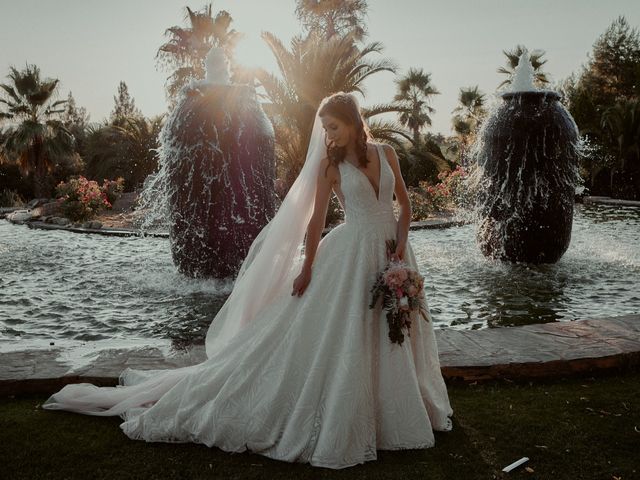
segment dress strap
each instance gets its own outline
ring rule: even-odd
[[[387,158],[386,160],[386,155],[384,151],[383,144],[379,143],[376,143],[378,154],[380,161],[380,168],[382,168],[382,161],[383,159],[388,162]]]

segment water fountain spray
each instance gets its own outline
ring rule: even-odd
[[[569,113],[559,101],[561,96],[555,91],[538,89],[533,84],[534,71],[527,52],[520,56],[509,90],[501,94],[499,103],[484,122],[478,134],[478,139],[472,149],[472,172],[469,177],[470,189],[475,192],[476,234],[477,243],[484,255],[491,258],[514,262],[541,263],[554,263],[560,259],[569,246],[571,235],[575,191],[581,180],[578,171],[578,162],[582,148],[577,126]]]
[[[275,213],[277,200],[274,192],[275,170],[275,144],[273,127],[258,102],[253,87],[232,84],[229,79],[227,59],[222,49],[213,47],[206,57],[206,78],[201,80],[193,80],[180,91],[176,106],[168,118],[160,134],[159,170],[146,181],[139,203],[146,213],[139,226],[144,229],[162,226],[169,229],[173,260],[180,272],[191,277],[228,278],[236,274],[253,240]]]

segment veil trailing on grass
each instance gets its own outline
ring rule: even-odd
[[[324,133],[318,112],[323,104],[322,102],[316,113],[305,163],[303,167],[275,215],[260,232],[253,242],[241,266],[231,293],[213,320],[206,335],[206,353],[209,358],[255,320],[259,312],[278,296],[291,294],[293,277],[298,274],[301,266],[300,253],[308,224],[313,212],[317,177],[322,159],[327,156]]]
[[[211,358],[233,339],[254,323],[262,309],[278,296],[291,294],[293,277],[298,274],[301,266],[300,255],[308,223],[313,212],[316,180],[321,162],[327,153],[324,133],[317,111],[305,164],[275,215],[253,241],[237,275],[232,292],[213,320],[207,332],[205,344],[207,357]],[[179,382],[206,365],[207,361],[199,364],[173,369],[150,370],[124,369],[119,378],[119,384],[115,387],[99,387],[89,383],[68,384],[44,402],[41,408],[51,410],[66,410],[90,415],[103,416],[119,415],[126,420],[132,418],[159,399]]]

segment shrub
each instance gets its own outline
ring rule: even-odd
[[[120,177],[115,180],[104,179],[103,184],[101,188],[105,194],[109,203],[112,205],[115,201],[121,197],[124,190],[124,177]]]
[[[436,212],[468,206],[469,198],[465,184],[466,171],[462,166],[458,166],[455,170],[451,171],[446,170],[439,173],[437,177],[440,182],[435,185],[431,185],[428,181],[420,181],[418,187],[410,187],[409,192],[412,208],[412,220],[416,221],[424,219]]]
[[[118,180],[114,181],[105,180],[101,187],[95,180],[89,180],[82,176],[72,178],[67,182],[60,182],[56,188],[58,202],[60,202],[63,214],[72,221],[81,221],[90,219],[102,208],[111,208],[113,202],[121,195],[123,188],[123,180],[119,178]]]
[[[469,208],[471,205],[471,198],[470,193],[467,188],[466,179],[468,172],[464,167],[458,165],[454,171],[442,171],[438,176],[448,193],[450,208]]]
[[[0,190],[0,207],[22,207],[25,202],[24,200],[17,191],[9,189]]]

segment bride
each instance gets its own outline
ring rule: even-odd
[[[391,255],[417,270],[416,260],[409,241],[410,203],[395,152],[391,146],[373,143],[354,96],[340,92],[323,99],[316,115],[305,165],[275,215],[254,240],[235,280],[233,290],[209,327],[205,341],[207,360],[199,364],[171,370],[136,370],[128,368],[121,373],[117,387],[100,387],[87,383],[67,385],[41,405],[46,409],[58,409],[99,416],[118,415],[125,421],[119,426],[129,438],[153,442],[196,442],[231,452],[251,452],[287,462],[305,462],[315,466],[339,469],[377,459],[376,450],[420,449],[435,446],[434,431],[451,431],[453,413],[441,372],[432,319],[427,306],[427,322],[419,318],[411,322],[411,333],[401,345],[390,341],[385,313],[380,304],[370,309],[370,288],[388,261],[385,240],[396,239],[398,248]],[[320,239],[332,190],[336,194],[345,212],[345,221]],[[400,219],[396,219],[393,210],[394,193],[400,206]]]

